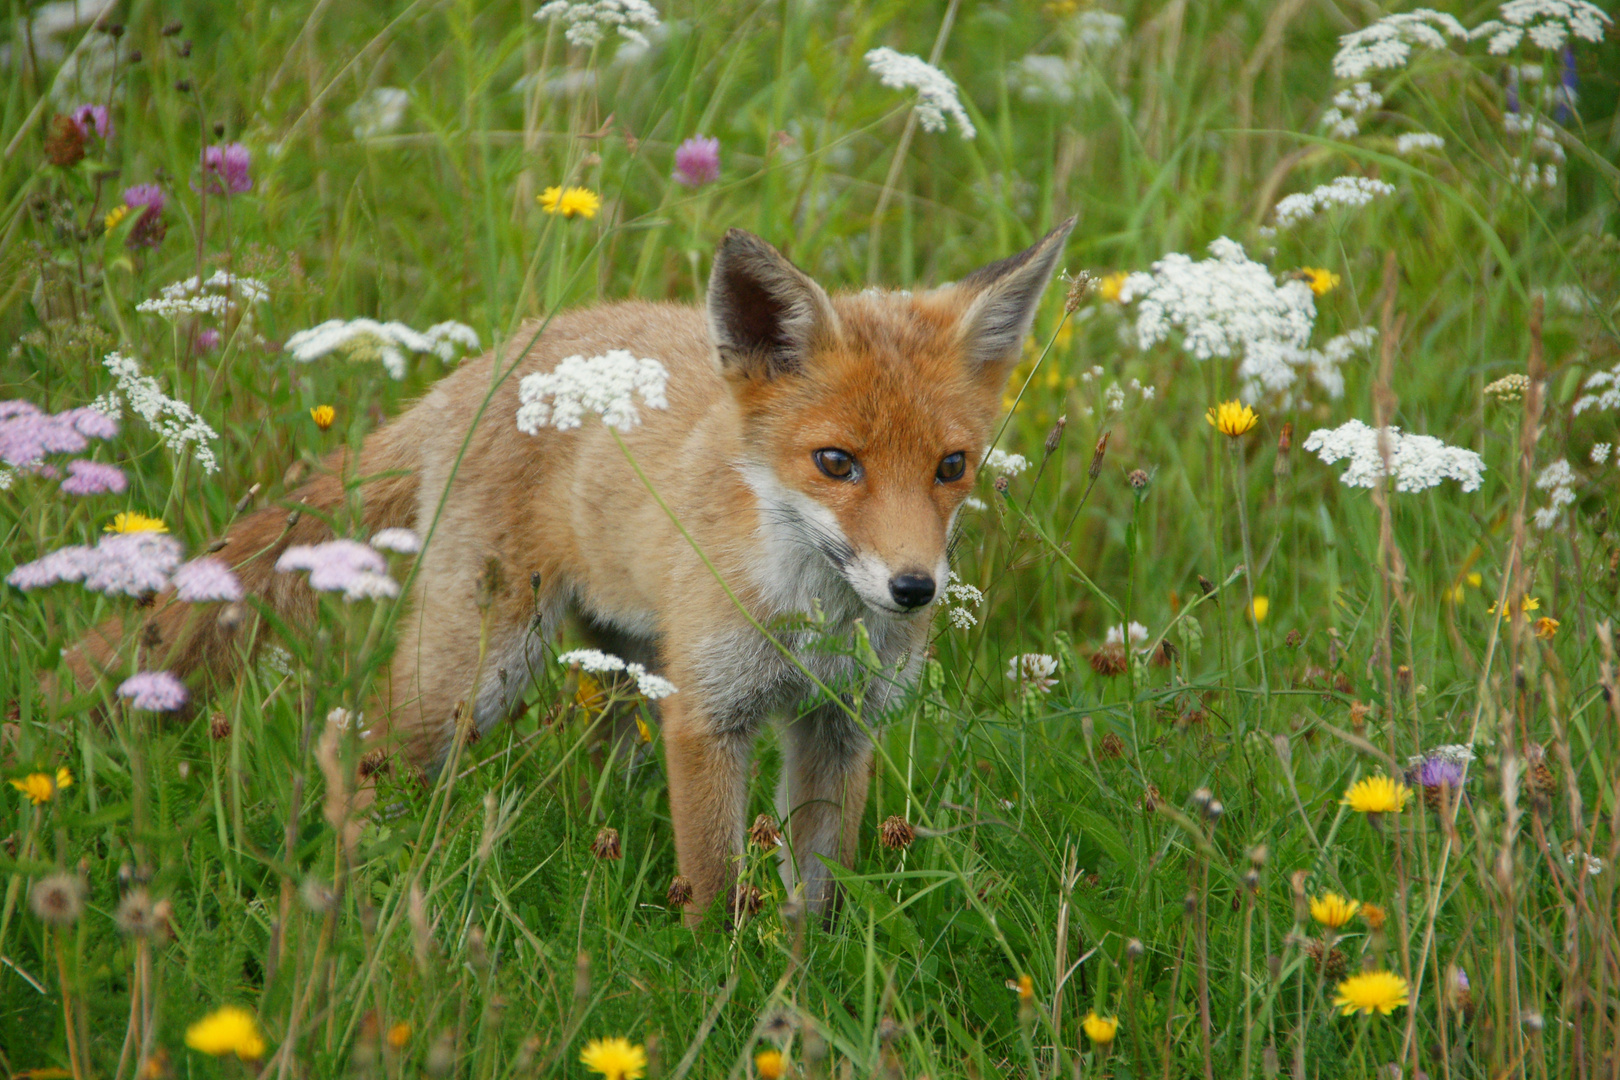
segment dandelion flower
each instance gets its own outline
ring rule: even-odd
[[[327,404],[311,407],[310,413],[312,420],[320,430],[324,431],[329,429],[335,421],[335,408]]]
[[[1269,598],[1265,596],[1256,596],[1253,601],[1252,608],[1252,613],[1254,621],[1258,623],[1265,620],[1269,612]]]
[[[37,806],[53,800],[58,791],[72,785],[74,781],[71,772],[65,767],[57,770],[54,776],[44,772],[30,774],[24,778],[10,780],[11,785]]]
[[[1321,296],[1331,291],[1339,285],[1341,280],[1340,275],[1324,268],[1304,268],[1301,272],[1314,295]]]
[[[579,1059],[588,1071],[601,1075],[607,1080],[637,1080],[645,1075],[647,1062],[644,1049],[631,1043],[628,1039],[621,1037],[591,1040],[583,1049]]]
[[[1333,1005],[1341,1010],[1342,1015],[1348,1016],[1360,1013],[1369,1015],[1375,1012],[1388,1016],[1397,1008],[1408,1005],[1408,984],[1403,977],[1388,971],[1372,971],[1352,976],[1339,982]]]
[[[1541,617],[1534,623],[1534,631],[1537,638],[1548,641],[1557,635],[1560,625],[1560,621],[1547,617]]]
[[[761,1080],[781,1080],[786,1071],[786,1061],[781,1051],[773,1048],[760,1051],[755,1057],[754,1061],[756,1073]]]
[[[1337,893],[1330,892],[1318,897],[1312,897],[1309,904],[1311,916],[1317,922],[1325,926],[1335,929],[1341,928],[1349,922],[1361,908],[1361,902],[1349,899]]]
[[[1252,408],[1233,399],[1210,408],[1206,412],[1206,420],[1221,433],[1233,438],[1240,437],[1252,429],[1258,423],[1258,417]]]
[[[112,523],[105,527],[104,532],[121,534],[147,532],[168,533],[167,525],[160,519],[156,519],[135,511],[117,513]]]
[[[545,189],[537,199],[546,213],[555,214],[568,218],[578,215],[588,220],[595,217],[601,205],[601,198],[589,189],[582,187],[570,187],[565,189],[559,186],[553,186]]]
[[[1357,813],[1400,813],[1404,808],[1413,793],[1406,785],[1385,776],[1363,778],[1347,790],[1341,802]]]
[[[186,1031],[185,1042],[188,1047],[216,1057],[232,1053],[244,1061],[257,1060],[265,1054],[266,1046],[253,1013],[238,1006],[224,1006],[189,1026]]]
[[[1096,1045],[1105,1046],[1112,1042],[1117,1034],[1119,1022],[1117,1017],[1103,1017],[1094,1010],[1087,1013],[1081,1024],[1088,1039]]]

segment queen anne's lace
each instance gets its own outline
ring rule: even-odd
[[[1326,184],[1320,185],[1308,193],[1298,193],[1287,196],[1278,201],[1274,211],[1275,229],[1285,229],[1313,216],[1318,212],[1338,206],[1359,207],[1371,202],[1377,196],[1394,194],[1394,186],[1384,181],[1364,177],[1347,175],[1338,177]]]
[[[560,20],[565,27],[564,36],[570,44],[584,48],[593,48],[601,42],[609,30],[616,30],[625,41],[644,48],[649,44],[645,32],[659,27],[660,20],[656,9],[646,0],[585,0],[581,2],[566,0],[550,0],[536,12],[535,18],[541,20]]]
[[[897,89],[916,88],[919,94],[916,109],[918,120],[924,130],[932,132],[943,131],[948,127],[947,117],[955,120],[964,138],[973,139],[977,132],[960,101],[956,85],[943,71],[914,55],[903,54],[885,46],[866,52],[865,59],[869,68],[885,86]]]
[[[198,462],[207,473],[215,473],[219,467],[212,443],[218,440],[218,434],[195,413],[188,403],[165,396],[156,378],[142,374],[138,361],[117,352],[106,354],[102,364],[117,378],[116,389],[96,400],[92,408],[112,418],[126,405],[159,435],[168,449],[177,455],[184,453],[188,444],[192,445]]]
[[[1370,72],[1404,67],[1415,45],[1440,50],[1448,47],[1448,38],[1466,40],[1469,32],[1455,17],[1428,9],[1418,9],[1412,12],[1387,15],[1368,27],[1340,37],[1340,47],[1333,60],[1333,69],[1336,76],[1345,79],[1360,79]]]
[[[1389,475],[1393,476],[1397,492],[1418,492],[1437,485],[1444,479],[1456,480],[1467,493],[1480,488],[1486,466],[1478,453],[1449,445],[1431,436],[1402,434],[1398,428],[1390,427],[1387,431],[1390,459]],[[1380,452],[1378,431],[1357,420],[1351,420],[1335,429],[1314,430],[1303,444],[1305,450],[1316,454],[1328,465],[1348,458],[1349,466],[1340,479],[1346,486],[1372,488],[1386,476],[1383,456]]]
[[[991,448],[986,454],[980,467],[998,475],[1016,476],[1028,469],[1030,463],[1024,455],[1010,452],[997,448]]]
[[[1442,150],[1446,144],[1443,137],[1437,134],[1422,132],[1404,133],[1398,136],[1396,142],[1396,152],[1402,156],[1409,156],[1420,150]]]
[[[379,360],[393,379],[404,379],[406,372],[406,353],[433,354],[448,364],[461,351],[476,351],[481,347],[477,332],[463,323],[448,321],[436,324],[423,333],[397,321],[382,322],[361,318],[352,320],[331,320],[288,337],[284,348],[297,361],[307,363],[336,352],[346,353],[354,360]]]
[[[632,662],[627,662],[618,656],[593,649],[579,649],[560,654],[556,659],[564,666],[578,665],[582,670],[594,674],[604,674],[624,672],[635,679],[639,693],[651,700],[657,700],[677,692],[675,685],[667,679],[647,671],[643,664]]]
[[[1577,415],[1591,408],[1597,408],[1604,411],[1620,408],[1620,364],[1616,364],[1610,371],[1595,373],[1587,378],[1582,388],[1583,394],[1574,404],[1572,412]]]
[[[1527,39],[1538,48],[1549,51],[1559,50],[1570,36],[1593,42],[1601,42],[1606,26],[1612,23],[1611,17],[1599,7],[1584,0],[1510,0],[1500,6],[1501,19],[1486,21],[1471,32],[1473,38],[1490,37],[1488,51],[1494,55],[1506,55]]]
[[[1535,480],[1535,487],[1539,490],[1548,492],[1548,505],[1537,509],[1533,516],[1534,523],[1540,530],[1549,530],[1555,527],[1566,509],[1578,501],[1574,489],[1578,479],[1567,459],[1559,459],[1544,468]]]
[[[641,422],[635,399],[638,394],[647,408],[666,409],[667,368],[657,360],[637,358],[624,349],[616,349],[590,359],[578,354],[559,361],[551,371],[530,373],[520,381],[520,405],[516,418],[519,430],[532,435],[547,425],[561,431],[580,427],[585,413],[596,413],[611,427],[626,433]]]
[[[171,321],[187,315],[203,315],[221,319],[240,308],[249,310],[248,305],[264,303],[269,297],[268,286],[260,279],[219,270],[206,279],[195,276],[163,286],[158,297],[137,303],[137,311],[156,315]]]
[[[978,618],[974,610],[982,604],[984,599],[982,592],[977,588],[962,581],[955,571],[951,571],[945,593],[948,617],[952,625],[959,629],[968,629],[977,624]]]

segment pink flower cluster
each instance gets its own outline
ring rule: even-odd
[[[188,603],[211,602],[233,602],[242,599],[243,589],[234,572],[220,560],[205,556],[186,563],[175,572],[173,582],[178,599]]]
[[[166,224],[161,216],[166,204],[166,195],[162,188],[155,184],[141,184],[125,189],[122,200],[133,211],[139,211],[139,217],[126,242],[132,248],[148,248],[158,246],[166,235]]]
[[[718,180],[720,169],[720,144],[718,138],[706,138],[700,135],[686,140],[679,145],[674,156],[674,178],[683,185],[695,188]]]
[[[318,591],[341,592],[346,600],[353,601],[370,598],[392,598],[399,594],[399,585],[388,575],[385,557],[374,548],[364,543],[347,539],[336,539],[315,545],[296,545],[288,548],[277,561],[276,570],[280,572],[309,571],[309,585]]]
[[[247,148],[238,141],[227,144],[206,147],[203,152],[202,168],[207,191],[212,194],[239,194],[251,190],[253,183],[250,173],[251,155]]]
[[[125,595],[137,597],[162,591],[180,563],[182,550],[179,541],[165,533],[138,532],[107,535],[93,547],[79,545],[61,548],[35,561],[18,566],[7,577],[7,583],[27,591],[67,581],[80,582],[88,589],[108,595]]]
[[[117,694],[121,697],[128,699],[131,707],[142,711],[170,712],[180,709],[190,697],[185,687],[176,676],[166,671],[139,672],[126,680],[118,687]]]
[[[51,478],[61,477],[61,472],[44,461],[46,455],[81,452],[87,448],[91,439],[107,440],[118,434],[119,424],[116,418],[86,406],[49,415],[27,400],[0,401],[0,464]],[[114,466],[83,460],[68,462],[69,479],[61,485],[68,494],[85,495],[124,491],[128,485],[123,472]]]
[[[80,135],[87,139],[93,134],[101,140],[106,140],[111,136],[113,128],[108,110],[103,106],[86,104],[78,107],[70,114],[70,118],[79,131]]]

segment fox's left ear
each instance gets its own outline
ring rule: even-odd
[[[1010,364],[1016,360],[1032,324],[1039,301],[1048,284],[1077,218],[1071,216],[1026,250],[975,271],[954,286],[972,297],[959,321],[959,332],[965,355],[975,371]]]

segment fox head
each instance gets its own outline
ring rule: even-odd
[[[1075,219],[1070,218],[1020,254],[984,267],[959,282],[916,294],[872,291],[831,296],[768,243],[747,232],[731,229],[717,249],[706,302],[714,357],[737,403],[745,459],[738,464],[760,503],[761,528],[796,569],[831,569],[869,609],[900,617],[926,610],[948,579],[948,546],[958,510],[971,489],[1001,408],[1001,394]],[[818,581],[826,574],[787,573],[795,581]]]

